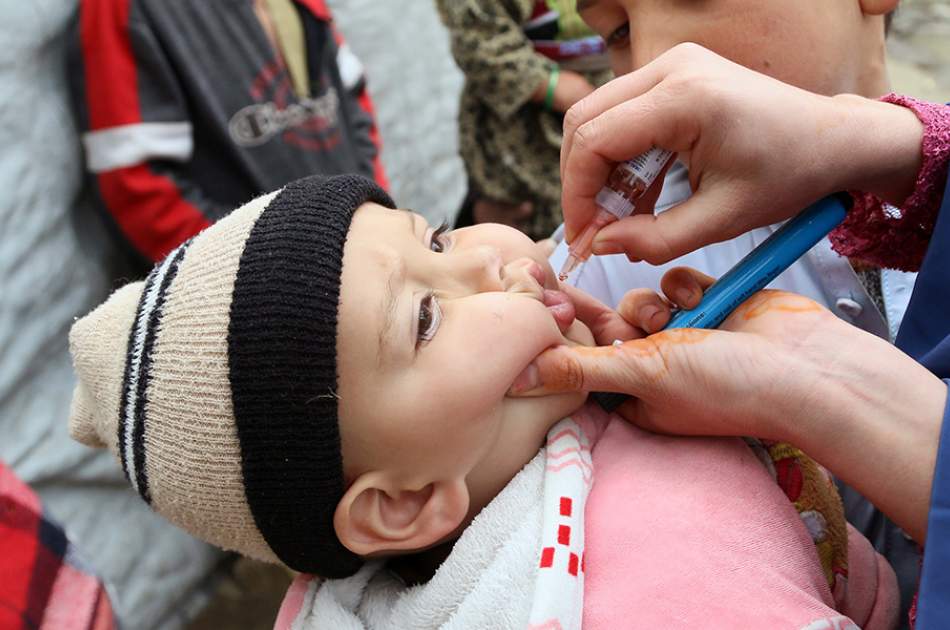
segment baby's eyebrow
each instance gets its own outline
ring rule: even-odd
[[[416,222],[415,218],[418,213],[411,209],[406,208],[402,210],[404,210],[405,214],[408,218],[409,222],[409,229],[411,233],[415,234],[416,228]]]
[[[386,358],[391,357],[394,352],[391,333],[395,322],[398,303],[398,298],[402,291],[405,280],[405,263],[399,258],[394,258],[390,276],[386,284],[387,290],[382,302],[382,323],[378,337],[377,365],[381,366]]]

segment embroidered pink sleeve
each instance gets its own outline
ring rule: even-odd
[[[914,111],[925,127],[922,144],[923,161],[916,182],[916,188],[899,209],[890,206],[871,194],[853,191],[854,206],[843,223],[829,235],[834,250],[844,256],[859,259],[885,267],[914,272],[919,269],[933,231],[947,179],[948,164],[950,160],[950,107],[940,104],[932,104],[896,94],[889,94],[880,100],[906,107]]]

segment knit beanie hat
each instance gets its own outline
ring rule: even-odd
[[[72,402],[70,429],[74,438],[88,445],[109,448],[119,459],[130,484],[152,508],[180,527],[213,544],[253,557],[329,578],[349,577],[359,569],[362,561],[340,543],[334,532],[333,515],[344,489],[337,397],[336,331],[344,245],[354,211],[368,200],[393,208],[391,197],[372,182],[359,176],[313,177],[295,181],[280,191],[252,200],[175,250],[142,281],[124,287],[70,329],[70,347],[78,380]]]

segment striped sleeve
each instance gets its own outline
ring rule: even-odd
[[[346,93],[342,96],[343,106],[350,110],[355,143],[359,149],[362,169],[367,175],[371,175],[378,185],[387,190],[389,189],[388,180],[380,157],[382,142],[376,123],[375,110],[367,88],[367,83],[362,63],[349,46],[337,28],[331,22],[336,50],[336,65]]]
[[[188,177],[185,166],[193,154],[193,133],[187,107],[174,73],[143,16],[137,0],[81,0],[73,60],[80,66],[72,73],[80,117],[87,170],[108,213],[132,245],[147,258],[157,260],[226,212],[226,208],[210,200]]]

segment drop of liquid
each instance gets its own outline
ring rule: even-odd
[[[564,273],[560,273],[558,276],[559,280],[562,282],[566,281],[568,277],[568,274]]]

